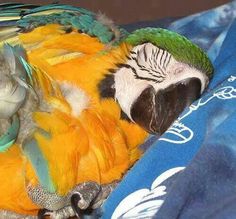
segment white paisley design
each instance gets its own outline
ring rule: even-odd
[[[192,139],[194,134],[192,130],[188,127],[182,123],[178,120],[176,120],[170,128],[166,131],[164,136],[158,139],[160,140],[172,143],[179,144],[183,144],[191,140]]]
[[[236,76],[231,75],[229,79],[228,77],[228,81],[231,82],[235,81],[236,80]]]
[[[146,188],[140,189],[132,193],[123,199],[119,204],[115,210],[112,216],[112,219],[145,219],[152,218],[157,212],[163,203],[164,202],[163,197],[166,193],[166,186],[162,185],[165,181],[171,177],[185,168],[186,167],[176,167],[166,171],[156,178],[153,182],[150,189]]]
[[[159,138],[160,141],[164,141],[176,144],[183,144],[190,141],[193,138],[194,134],[193,130],[189,127],[184,124],[182,120],[187,117],[195,111],[202,107],[215,98],[223,100],[227,100],[236,98],[236,89],[232,86],[225,86],[216,90],[212,95],[207,98],[202,98],[197,101],[190,106],[185,114],[181,115],[165,133],[163,137]],[[233,82],[236,80],[236,76],[231,75],[228,79],[227,81],[229,82]]]

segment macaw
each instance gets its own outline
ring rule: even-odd
[[[170,31],[158,28],[145,28],[129,33],[118,27],[103,15],[93,13],[81,8],[57,4],[39,7],[32,5],[7,3],[0,5],[0,41],[1,45],[0,86],[0,134],[0,176],[2,180],[0,187],[0,218],[36,218],[37,213],[39,218],[49,215],[53,218],[67,218],[73,216],[80,217],[83,209],[99,207],[122,177],[143,154],[139,147],[145,140],[149,133],[159,135],[165,132],[182,111],[203,93],[213,73],[213,68],[211,62],[203,51],[184,37]]]

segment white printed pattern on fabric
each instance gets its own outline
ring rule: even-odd
[[[210,101],[216,98],[223,100],[227,100],[231,99],[236,98],[236,89],[232,86],[226,86],[218,89],[214,92],[212,96],[211,96],[206,99],[202,98],[200,99],[189,107],[187,112],[183,115],[179,117],[167,131],[166,131],[164,136],[158,139],[160,141],[164,141],[176,144],[183,144],[190,141],[193,138],[194,134],[193,130],[182,122],[183,119],[187,117],[193,112],[197,110],[208,103]],[[236,77],[232,75],[232,76],[228,78],[228,82],[234,82],[236,79]]]
[[[154,180],[152,184],[151,189],[146,188],[140,189],[130,194],[121,201],[113,213],[112,219],[148,219],[153,217],[157,213],[164,201],[162,196],[166,194],[166,186],[160,185],[166,180],[175,174],[184,169],[184,167],[177,167],[166,171],[159,176]],[[202,107],[215,98],[223,100],[227,100],[231,99],[236,98],[236,89],[232,86],[225,86],[216,90],[211,96],[206,99],[201,98],[195,103],[191,105],[186,113],[179,117],[167,131],[168,137],[162,137],[158,139],[164,141],[176,144],[183,144],[191,140],[194,136],[194,132],[188,127],[184,124],[182,120],[187,117],[192,113]],[[228,82],[234,82],[236,79],[235,75],[228,78]]]
[[[166,194],[166,186],[160,185],[166,180],[171,177],[185,168],[186,167],[177,167],[168,170],[163,173],[154,180],[152,184],[150,189],[146,188],[138,190],[130,194],[119,203],[112,216],[112,219],[116,219],[120,218],[125,219],[145,219],[152,218],[157,212],[163,203],[165,201],[160,197]]]

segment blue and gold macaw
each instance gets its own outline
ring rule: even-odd
[[[40,218],[49,215],[53,218],[67,218],[71,216],[81,217],[81,209],[94,208],[99,206],[126,172],[143,153],[138,146],[143,143],[149,133],[160,135],[167,129],[183,110],[202,94],[212,76],[213,70],[211,63],[202,50],[183,37],[167,30],[156,28],[147,28],[138,30],[130,34],[118,27],[103,15],[98,15],[81,8],[56,4],[38,7],[33,5],[15,4],[8,3],[0,5],[0,28],[1,58],[0,73],[0,126],[2,134],[0,138],[0,173],[1,181],[0,218],[34,218],[38,213]]]

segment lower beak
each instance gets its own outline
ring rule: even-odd
[[[195,100],[199,98],[201,94],[201,83],[199,79],[195,78],[188,78],[157,92],[151,86],[145,89],[138,98],[133,104],[131,110],[131,116],[134,122],[138,124],[150,133],[160,135],[164,133],[168,128],[178,117],[183,110],[187,107]]]

